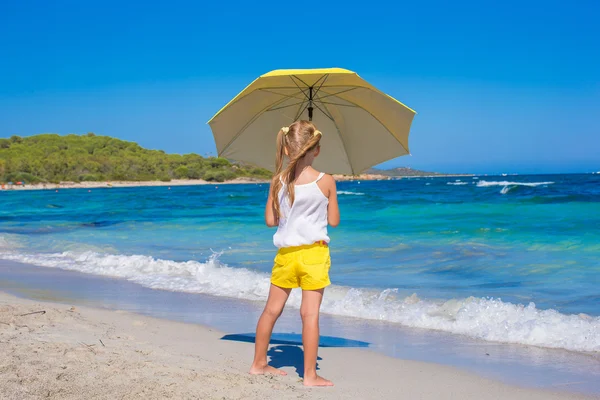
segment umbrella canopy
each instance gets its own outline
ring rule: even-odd
[[[275,70],[259,77],[227,104],[208,122],[213,132],[219,156],[256,165],[273,171],[275,167],[276,135],[280,128],[302,119],[311,120],[323,134],[321,141],[321,153],[314,163],[315,168],[329,173],[356,174],[387,160],[409,154],[408,139],[411,123],[416,112],[372,86],[354,72],[338,68],[331,69]]]

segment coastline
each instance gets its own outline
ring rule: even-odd
[[[224,333],[208,327],[148,317],[128,312],[76,306],[48,301],[32,301],[0,292],[0,377],[6,398],[29,398],[72,399],[84,397],[93,398],[201,398],[238,399],[245,398],[290,399],[304,398],[333,399],[367,398],[430,399],[589,399],[598,398],[572,393],[523,388],[483,378],[456,368],[430,363],[392,358],[371,351],[352,348],[319,348],[319,371],[336,383],[334,388],[311,389],[303,387],[296,372],[302,355],[297,346],[278,345],[272,354],[277,357],[289,376],[250,376],[246,372],[253,353],[253,343],[222,340]]]
[[[92,189],[103,188],[107,189],[119,187],[160,187],[183,186],[212,185],[237,184],[269,183],[265,180],[249,178],[238,178],[233,180],[222,182],[212,182],[199,179],[182,179],[167,181],[113,181],[91,182],[71,182],[49,183],[44,183],[20,185],[5,186],[4,190],[8,191],[15,190],[48,190],[71,189]]]
[[[215,182],[198,179],[183,179],[167,181],[114,181],[92,182],[77,182],[43,183],[19,185],[4,185],[4,187],[0,187],[0,191],[39,190],[81,189],[91,189],[104,188],[106,189],[122,187],[160,187],[183,186],[212,185],[251,184],[267,184],[271,181],[262,179],[250,178],[235,178],[237,179],[221,182]],[[361,175],[356,177],[352,176],[334,175],[336,181],[367,180],[388,180],[392,178],[380,175]]]
[[[237,179],[221,182],[207,181],[199,179],[176,179],[169,181],[107,181],[97,182],[93,181],[77,182],[43,183],[19,185],[14,184],[12,185],[5,184],[0,187],[0,192],[5,191],[38,190],[82,189],[86,189],[134,187],[160,187],[183,186],[212,185],[251,184],[267,184],[271,181],[265,179],[249,178],[235,178]],[[333,174],[334,179],[339,182],[350,181],[369,181],[392,180],[420,178],[468,177],[475,175],[434,175],[412,176],[399,176],[395,177],[383,175],[371,174],[363,174],[354,176]]]

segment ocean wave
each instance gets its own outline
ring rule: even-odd
[[[482,187],[503,186],[503,187],[499,192],[504,195],[515,189],[519,187],[533,187],[549,185],[554,184],[554,182],[521,182],[499,181],[490,181],[480,180],[476,183],[478,187]]]
[[[477,184],[478,187],[502,186],[522,186],[533,187],[545,185],[550,185],[555,183],[553,182],[522,182],[500,181],[491,181],[479,180]]]
[[[455,182],[447,182],[447,185],[456,185],[460,186],[463,185],[467,185],[470,183],[466,182],[457,181]]]
[[[338,191],[337,194],[342,195],[360,195],[358,196],[364,195],[364,193],[358,192],[345,191],[341,190],[343,191]]]
[[[514,304],[491,298],[471,298],[440,301],[421,299],[415,294],[407,297],[400,296],[396,289],[379,290],[354,288],[332,285],[328,289],[321,308],[324,313],[365,319],[386,321],[410,327],[438,330],[489,341],[532,345],[551,348],[561,348],[575,351],[600,352],[600,317],[592,317],[585,315],[566,315],[554,310],[539,310],[533,302],[526,305]],[[69,252],[46,254],[26,254],[9,250],[11,244],[0,238],[0,258],[47,267],[78,271],[92,274],[124,278],[150,288],[174,291],[197,293],[251,300],[266,300],[269,287],[269,275],[242,268],[233,268],[219,263],[219,253],[214,254],[205,262],[163,260],[141,255],[114,255],[95,252]],[[293,291],[289,301],[290,306],[299,308],[301,300],[300,291]]]

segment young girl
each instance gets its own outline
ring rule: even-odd
[[[278,228],[274,236],[274,243],[279,249],[274,261],[269,296],[264,310],[257,324],[254,360],[250,371],[251,375],[269,373],[285,375],[287,373],[267,365],[267,350],[274,325],[282,312],[291,290],[298,287],[302,288],[302,300],[300,312],[302,320],[302,339],[304,350],[304,377],[303,382],[305,386],[333,386],[332,382],[317,375],[316,370],[317,353],[319,341],[319,311],[325,287],[330,284],[329,276],[330,260],[328,244],[327,224],[336,227],[340,220],[335,181],[332,176],[321,173],[312,168],[313,161],[319,154],[322,134],[310,121],[298,121],[287,127],[282,128],[277,136],[276,172],[272,182],[265,212],[266,225]],[[290,161],[283,169],[283,160],[286,155]]]

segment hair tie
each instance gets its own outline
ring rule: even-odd
[[[286,135],[287,135],[289,131],[289,127],[285,126],[287,127],[282,127],[281,130],[285,136]]]
[[[322,132],[318,130],[315,129],[313,133],[314,136],[321,135],[322,137]]]

